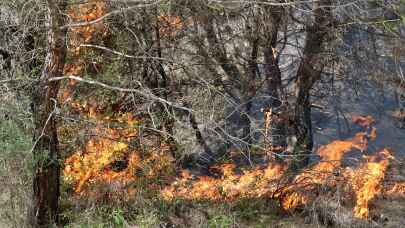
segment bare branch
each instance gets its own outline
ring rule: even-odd
[[[68,24],[60,27],[60,29],[64,29],[68,28],[86,26],[91,25],[99,22],[111,16],[127,11],[138,8],[144,8],[153,6],[158,4],[164,1],[165,0],[159,0],[152,3],[147,3],[120,9],[114,10],[94,20],[90,21],[86,21],[75,23]]]
[[[138,56],[130,55],[120,52],[113,50],[104,46],[89,44],[81,44],[80,47],[85,47],[94,48],[109,52],[126,58],[141,59],[151,59],[165,61],[172,62],[173,64],[173,61],[169,60],[170,59],[156,57],[150,56]]]
[[[150,92],[146,92],[136,89],[124,88],[113,86],[108,85],[104,83],[96,81],[84,79],[76,76],[63,76],[61,77],[54,77],[49,79],[50,83],[52,81],[57,81],[67,79],[75,80],[81,82],[87,83],[88,84],[97,85],[110,90],[116,90],[114,91],[124,92],[135,93],[149,99],[157,101],[172,107],[175,108],[186,111],[191,112],[193,112],[193,110],[189,108],[182,106],[166,100],[157,96]]]

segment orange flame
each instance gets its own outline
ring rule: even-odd
[[[97,126],[92,131],[92,138],[88,141],[83,149],[76,152],[64,161],[63,177],[66,182],[72,184],[76,193],[88,194],[90,192],[84,190],[94,183],[120,183],[121,186],[126,186],[126,184],[140,179],[140,175],[145,179],[153,179],[162,178],[166,175],[171,175],[173,172],[172,168],[173,160],[167,152],[169,147],[164,145],[159,148],[151,148],[151,150],[142,154],[136,151],[130,150],[129,144],[134,137],[137,137],[138,133],[135,127],[137,122],[131,114],[123,114],[115,118],[107,117],[93,116],[89,113],[89,118],[95,118],[98,122]],[[114,170],[113,165],[115,161],[120,161],[128,163],[120,170]],[[114,121],[125,125],[125,127],[118,127],[114,128],[106,127]],[[131,192],[136,191],[132,187]]]
[[[389,160],[387,159],[391,157],[390,152],[385,149],[377,154],[377,155],[369,157],[369,161],[364,164],[354,172],[350,170],[347,172],[349,173],[353,188],[356,194],[356,205],[354,209],[354,213],[355,217],[362,218],[369,218],[369,202],[379,194],[381,190],[381,185],[383,180],[385,176],[385,173],[389,164]]]
[[[405,182],[399,182],[401,183],[396,183],[390,188],[386,191],[386,194],[389,195],[404,195],[405,197]]]
[[[316,153],[320,156],[320,162],[304,170],[293,178],[288,178],[287,166],[283,164],[270,163],[265,167],[256,168],[249,170],[237,169],[236,164],[224,164],[220,166],[212,167],[222,174],[220,178],[205,176],[196,177],[186,170],[181,172],[181,176],[161,190],[161,194],[167,201],[177,198],[190,199],[203,199],[215,201],[234,201],[241,198],[253,198],[268,197],[278,199],[282,207],[287,210],[307,204],[316,198],[318,194],[322,194],[320,186],[335,188],[339,185],[344,185],[345,194],[350,195],[354,193],[355,199],[355,205],[353,211],[355,217],[367,219],[370,215],[370,203],[383,191],[383,182],[392,157],[389,151],[385,149],[373,156],[364,156],[357,167],[343,167],[342,162],[345,155],[352,150],[367,151],[369,140],[374,140],[377,136],[377,128],[370,128],[375,121],[371,116],[364,117],[353,114],[352,121],[356,124],[368,129],[370,133],[362,132],[347,140],[336,140],[318,149]],[[66,160],[63,172],[65,181],[74,185],[75,192],[89,194],[84,190],[93,183],[103,183],[118,182],[125,185],[141,178],[137,173],[142,172],[145,180],[153,179],[157,177],[170,180],[170,175],[174,169],[173,164],[173,158],[167,154],[164,146],[160,148],[150,148],[149,152],[141,156],[139,152],[130,150],[129,142],[139,133],[132,127],[138,123],[131,114],[124,114],[116,118],[106,117],[101,117],[99,108],[97,104],[89,102],[82,103],[72,102],[71,106],[75,110],[98,123],[93,133],[100,136],[91,138],[87,143],[84,149],[78,151]],[[126,167],[119,171],[114,170],[109,166],[119,158],[127,161]],[[405,184],[396,183],[391,189],[387,190],[387,194],[400,193],[405,193]],[[66,66],[66,72],[73,74],[81,74],[81,65]],[[114,121],[124,123],[126,127],[116,128],[103,127]],[[128,192],[137,192],[136,188],[128,188]],[[158,189],[160,185],[150,184],[154,189]],[[172,20],[162,16],[161,20]]]
[[[158,16],[159,28],[159,33],[164,37],[171,37],[175,36],[178,32],[179,31],[185,27],[185,24],[183,20],[178,16],[171,15],[167,14],[163,14],[163,15]]]
[[[354,190],[356,200],[354,210],[354,216],[360,218],[368,218],[370,202],[380,193],[382,184],[389,162],[392,157],[389,151],[385,149],[373,156],[364,157],[364,161],[360,164],[358,168],[346,168],[342,167],[342,160],[345,154],[356,148],[362,152],[367,149],[368,139],[374,139],[376,131],[372,130],[370,134],[361,132],[356,134],[353,138],[346,140],[338,140],[334,141],[329,144],[318,149],[317,153],[321,158],[320,162],[313,166],[304,170],[291,181],[283,179],[286,173],[287,168],[283,165],[270,164],[264,169],[257,168],[252,170],[246,170],[241,174],[236,174],[235,170],[236,164],[226,164],[219,167],[219,169],[223,174],[221,178],[216,178],[204,176],[195,179],[187,172],[183,172],[182,176],[169,186],[165,188],[162,194],[165,199],[170,200],[178,197],[186,199],[205,199],[217,201],[230,201],[245,197],[255,198],[262,197],[271,197],[279,199],[283,208],[288,209],[292,209],[305,204],[313,200],[319,192],[318,187],[324,185],[331,187],[335,187],[338,185],[350,185],[345,189],[350,189]],[[368,127],[375,121],[370,117],[361,118],[359,117],[352,120],[363,127]]]
[[[86,70],[86,66],[89,64],[83,56],[85,50],[80,46],[83,44],[88,44],[94,41],[108,37],[109,32],[107,27],[101,19],[101,21],[84,26],[72,27],[69,31],[69,43],[68,54],[71,56],[72,62],[64,66],[64,75],[73,76],[82,76]],[[73,23],[95,20],[105,15],[107,10],[107,6],[103,0],[92,0],[79,4],[72,4],[68,12],[69,17]],[[60,99],[62,103],[72,96],[74,90],[77,84],[76,80],[70,80],[63,90]],[[98,63],[92,63],[93,67]]]

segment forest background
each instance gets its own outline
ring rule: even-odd
[[[402,214],[405,209],[405,169],[403,164],[405,140],[405,45],[405,2],[401,0],[337,0],[280,1],[272,0],[240,1],[144,0],[1,0],[0,6],[0,181],[3,185],[0,195],[0,226],[9,227],[150,227],[315,227],[399,227],[404,223]]]

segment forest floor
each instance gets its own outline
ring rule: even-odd
[[[382,194],[376,197],[370,205],[371,213],[370,220],[354,219],[352,211],[353,205],[344,205],[334,198],[319,198],[304,206],[291,211],[284,211],[277,200],[265,198],[243,199],[232,202],[214,202],[199,200],[177,200],[168,202],[158,197],[151,195],[149,189],[145,188],[128,201],[118,197],[114,199],[82,197],[74,193],[71,187],[65,184],[62,188],[61,207],[61,219],[62,227],[202,227],[297,227],[301,228],[312,227],[404,227],[405,221],[405,194],[387,195]],[[29,152],[31,147],[30,138],[11,123],[2,123],[1,129],[0,162],[0,227],[27,227],[26,220],[30,208],[31,194],[32,160]],[[388,172],[393,174],[385,181],[389,182],[392,178],[404,181],[405,175],[405,158],[397,157],[390,166]]]

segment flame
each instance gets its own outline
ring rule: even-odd
[[[358,167],[342,167],[342,160],[347,153],[355,149],[363,152],[367,150],[369,140],[374,140],[377,136],[377,128],[370,128],[376,121],[370,116],[352,115],[352,122],[372,131],[358,133],[352,138],[345,140],[337,140],[319,148],[317,152],[321,159],[318,163],[304,170],[292,179],[287,178],[287,164],[270,163],[265,167],[260,167],[249,170],[240,169],[234,164],[224,164],[213,168],[222,174],[220,178],[205,176],[196,177],[186,170],[182,171],[180,176],[173,182],[162,189],[161,194],[166,200],[172,200],[176,198],[193,199],[205,199],[215,201],[232,201],[242,198],[252,198],[267,197],[279,199],[282,207],[287,210],[295,208],[310,202],[320,193],[319,186],[324,186],[335,188],[339,185],[346,185],[346,194],[354,193],[355,197],[354,216],[361,218],[368,218],[370,214],[370,203],[381,193],[383,188],[382,184],[392,157],[389,151],[385,149],[373,156],[365,156]],[[126,193],[130,196],[136,193],[137,189],[126,185],[139,179],[150,180],[163,179],[165,184],[172,180],[171,175],[174,170],[172,157],[167,154],[168,146],[163,145],[159,148],[149,148],[146,154],[130,148],[131,141],[139,135],[135,127],[139,122],[130,113],[122,114],[115,117],[101,115],[103,108],[95,102],[85,101],[86,102],[71,101],[71,108],[86,117],[96,122],[96,127],[91,130],[94,136],[89,139],[83,148],[78,150],[65,160],[63,173],[63,177],[66,182],[72,184],[76,193],[90,195],[89,188],[93,183],[119,183],[127,189]],[[86,69],[87,64],[82,56],[85,50],[81,49],[82,44],[90,43],[99,37],[104,38],[108,36],[108,29],[102,21],[86,26],[71,28],[69,53],[73,58],[73,62],[65,66],[64,75],[82,76]],[[105,1],[91,0],[86,3],[73,6],[68,14],[72,22],[91,21],[101,17],[107,12]],[[165,37],[175,36],[177,32],[185,27],[187,22],[182,20],[179,16],[167,15],[160,15],[158,19],[160,34]],[[65,101],[71,97],[76,86],[77,81],[69,81],[61,95],[61,100]],[[401,193],[405,195],[405,183],[396,183],[392,188],[386,191],[387,194]],[[113,169],[112,164],[119,159],[128,162],[124,168],[118,171]],[[267,135],[272,112],[266,113],[266,135]],[[163,187],[162,183],[157,184],[152,182],[148,184],[151,189],[159,189]],[[120,123],[125,126],[113,128],[107,126],[114,122]],[[269,144],[270,150],[276,150]]]
[[[137,189],[126,184],[142,179],[145,180],[168,181],[173,172],[173,158],[168,154],[169,146],[163,144],[158,147],[149,147],[147,152],[138,146],[130,145],[138,135],[137,126],[141,122],[130,113],[116,113],[108,115],[105,107],[94,99],[84,101],[72,100],[72,96],[77,84],[75,80],[70,80],[62,90],[59,98],[62,103],[69,101],[70,108],[74,113],[88,119],[95,127],[89,130],[89,137],[83,148],[79,148],[69,157],[64,161],[63,177],[64,181],[72,185],[75,192],[86,196],[99,194],[90,188],[96,184],[105,184],[118,186],[129,195],[136,193]],[[107,26],[101,21],[83,26],[69,28],[69,44],[68,53],[72,60],[64,69],[64,75],[71,75],[83,77],[90,63],[84,57],[87,50],[82,48],[81,45],[102,41],[110,35]],[[84,3],[70,5],[68,15],[72,23],[95,20],[105,15],[107,11],[107,4],[102,0],[91,0]],[[63,137],[72,137],[73,131],[62,126],[59,130]],[[119,169],[115,168],[114,163],[123,163]],[[100,63],[92,62],[93,67],[97,66],[98,73]],[[173,21],[169,19],[170,23],[178,24],[178,19]],[[148,187],[156,188],[152,181]]]
[[[108,32],[107,27],[102,20],[98,21],[98,22],[87,25],[75,27],[72,27],[70,33],[74,36],[70,38],[70,42],[72,46],[70,50],[72,50],[75,54],[79,54],[80,50],[80,44],[88,43],[99,36],[106,36]],[[78,22],[93,21],[105,15],[107,10],[107,6],[103,0],[90,0],[85,3],[72,5],[68,12],[69,17],[73,23]]]
[[[386,193],[384,194],[389,195],[404,195],[405,197],[405,182],[401,182],[399,183],[395,183],[391,188],[387,189]]]
[[[106,118],[98,122],[96,127],[92,131],[92,135],[96,135],[88,141],[83,149],[74,153],[74,154],[65,160],[65,167],[63,172],[64,180],[71,183],[75,183],[75,192],[81,192],[85,183],[101,178],[108,180],[108,177],[99,174],[105,167],[116,159],[124,156],[128,149],[128,142],[137,135],[137,131],[133,126],[134,122],[132,114],[124,114],[115,119],[117,121],[122,121],[126,119],[127,128],[114,128],[102,127],[111,122],[110,118]],[[93,119],[95,114],[90,111],[87,115]],[[106,176],[123,176],[119,175],[111,174]],[[81,105],[74,103],[81,108],[86,105]]]
[[[80,47],[83,44],[88,44],[100,40],[106,39],[110,35],[108,28],[104,23],[103,20],[84,26],[71,27],[68,33],[69,38],[68,53],[72,62],[64,66],[64,75],[81,77],[85,72],[87,66],[91,64],[93,67],[101,65],[94,62],[90,63],[83,57],[87,50]],[[107,4],[102,0],[91,0],[84,3],[70,5],[68,12],[68,16],[72,23],[75,23],[95,20],[105,15],[107,11]],[[71,97],[77,84],[77,80],[70,80],[63,88],[59,100],[63,103]]]
[[[185,27],[185,21],[184,21],[178,16],[166,14],[161,14],[163,15],[158,16],[159,29],[159,33],[164,37],[171,37],[175,36],[178,32],[179,31]]]
[[[354,172],[348,170],[352,184],[354,190],[356,194],[356,205],[354,209],[354,213],[355,217],[362,218],[369,218],[369,202],[377,196],[381,191],[381,184],[384,179],[387,168],[389,164],[389,160],[387,158],[391,157],[391,153],[385,149],[374,156],[368,157],[369,162],[367,162]],[[379,159],[381,161],[375,161]]]
[[[229,202],[241,197],[268,196],[273,193],[276,188],[276,184],[272,181],[279,179],[285,171],[285,167],[281,165],[276,165],[270,164],[263,169],[259,168],[251,170],[244,170],[242,175],[239,175],[234,172],[235,164],[224,164],[224,165],[217,167],[223,174],[220,179],[206,176],[202,176],[195,180],[189,172],[185,171],[184,170],[180,178],[179,178],[169,186],[165,188],[162,192],[163,197],[168,200],[172,200],[177,197],[188,199],[206,199],[216,201],[224,200]]]
[[[317,152],[321,159],[318,163],[304,170],[289,181],[285,174],[287,169],[286,165],[269,163],[267,167],[250,170],[242,170],[242,174],[237,174],[235,164],[225,164],[214,168],[223,174],[220,178],[204,176],[195,178],[188,172],[184,171],[181,177],[162,191],[162,196],[167,200],[172,200],[176,198],[193,199],[203,199],[217,201],[231,201],[246,197],[251,198],[268,197],[279,199],[282,207],[287,210],[292,209],[310,202],[323,192],[319,186],[326,186],[330,188],[335,188],[339,185],[343,186],[348,196],[354,192],[355,199],[354,216],[360,218],[368,218],[370,205],[373,199],[381,193],[384,178],[392,157],[391,153],[386,149],[372,156],[363,156],[362,160],[357,167],[342,167],[342,161],[345,155],[354,149],[364,152],[367,148],[369,140],[373,140],[376,136],[376,129],[373,128],[369,134],[364,132],[357,133],[354,137],[346,140],[337,140],[319,148]],[[355,117],[352,121],[361,126],[369,128],[374,121],[371,117]],[[396,185],[391,191],[403,191],[403,185]]]
[[[81,151],[77,152],[72,156],[65,160],[65,168],[63,174],[66,181],[71,182],[77,182],[75,189],[76,192],[81,192],[84,184],[88,181],[97,177],[100,171],[107,165],[113,161],[115,157],[121,155],[124,150],[127,149],[128,145],[124,143],[118,143],[112,142],[107,139],[102,139],[98,141],[94,140],[90,140],[87,144],[85,149],[86,153]]]
[[[83,149],[77,151],[65,160],[63,174],[64,181],[74,186],[74,192],[86,195],[90,194],[88,188],[97,183],[114,183],[124,187],[128,185],[126,184],[142,179],[171,179],[167,177],[173,173],[173,158],[168,154],[169,146],[162,145],[160,148],[152,148],[147,152],[143,154],[135,150],[131,149],[129,144],[134,138],[138,136],[138,131],[134,126],[139,122],[129,113],[122,114],[115,118],[107,117],[102,118],[97,113],[95,117],[90,111],[87,117],[94,118],[98,121],[96,126],[92,131],[92,138],[88,141]],[[122,161],[127,163],[123,169],[119,170],[114,170],[113,164],[118,161]],[[125,127],[115,127],[117,128],[105,127],[115,122],[121,123]],[[88,106],[77,104],[75,106],[86,113]],[[128,191],[134,193],[137,189],[129,188]]]
[[[352,117],[352,122],[361,126],[365,128],[370,127],[375,121],[373,117],[371,116],[362,116],[354,114],[350,117]]]
[[[189,175],[182,179],[177,180],[177,182],[165,191],[164,195],[168,196],[168,200],[172,196],[176,195],[187,199],[202,198],[213,200],[217,200],[222,198],[218,195],[213,194],[213,190],[221,189],[222,194],[226,200],[233,199],[237,196],[252,197],[259,197],[272,195],[278,190],[276,185],[283,175],[287,167],[281,164],[274,164],[270,163],[265,169],[258,168],[251,170],[244,170],[243,174],[239,175],[234,172],[236,164],[224,164],[218,168],[223,174],[220,180],[210,177],[201,177],[196,181],[192,181],[190,190],[190,183],[186,183],[191,180]],[[344,154],[354,148],[364,149],[366,142],[365,135],[358,133],[353,139],[345,141],[335,141],[326,146],[319,148],[318,153],[322,159],[318,164],[295,177],[294,182],[296,186],[303,187],[307,185],[321,184],[326,182],[334,170],[339,167]],[[285,209],[292,208],[298,205],[299,200],[294,199],[300,193],[294,193],[287,196],[283,195],[285,198]],[[289,192],[296,187],[290,187],[285,189],[285,193]],[[170,191],[176,191],[180,194],[171,194]],[[302,201],[307,201],[301,195]]]
[[[164,144],[159,147],[149,147],[146,152],[130,144],[140,135],[136,127],[140,122],[129,113],[107,116],[102,114],[104,109],[99,103],[92,101],[70,101],[70,108],[95,123],[95,127],[90,130],[90,137],[83,148],[79,148],[64,161],[63,180],[71,185],[77,194],[86,196],[99,194],[91,188],[97,184],[107,184],[115,187],[106,195],[113,196],[124,190],[126,199],[138,192],[139,188],[130,184],[138,181],[147,183],[148,189],[158,190],[167,201],[178,198],[191,199],[203,199],[215,201],[233,201],[243,198],[259,198],[263,197],[279,199],[281,207],[287,210],[296,208],[309,203],[320,194],[324,194],[321,187],[336,188],[341,185],[347,196],[354,195],[354,216],[360,218],[369,218],[372,201],[383,192],[387,195],[401,194],[405,196],[405,183],[396,183],[388,188],[383,185],[392,156],[387,148],[372,156],[364,156],[357,167],[342,167],[342,161],[345,155],[354,149],[363,152],[367,150],[369,140],[374,140],[377,136],[377,129],[371,126],[376,122],[371,116],[352,115],[352,122],[368,130],[346,140],[336,140],[316,150],[321,160],[292,178],[288,176],[287,165],[271,162],[267,166],[250,169],[241,169],[235,164],[224,164],[212,168],[222,174],[219,178],[204,176],[197,177],[185,170],[173,181],[174,166],[173,159],[169,154],[169,146]],[[84,26],[70,28],[68,53],[72,60],[64,69],[64,75],[84,76],[89,63],[84,57],[87,50],[81,47],[82,44],[88,44],[108,38],[109,34],[108,27],[101,21]],[[107,14],[107,4],[101,0],[90,0],[80,4],[72,4],[68,14],[72,23],[95,20]],[[193,20],[183,20],[178,16],[165,14],[158,17],[159,33],[164,37],[174,37]],[[70,100],[78,82],[70,80],[61,91],[60,99],[62,103]],[[271,111],[265,113],[265,133],[267,136],[272,118]],[[120,169],[115,169],[113,164],[118,161],[126,162]],[[100,64],[93,61],[93,65],[98,73]],[[267,145],[270,151],[283,149]],[[402,117],[404,113],[397,112],[397,117]]]

